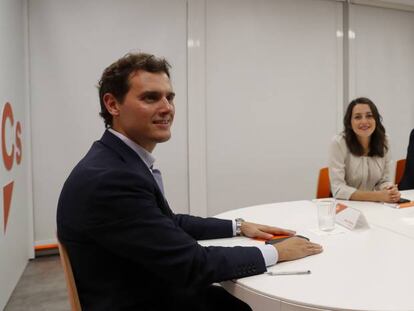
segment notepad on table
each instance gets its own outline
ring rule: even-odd
[[[414,201],[409,201],[411,202],[399,203],[384,203],[384,205],[392,207],[398,209],[403,208],[414,207]]]

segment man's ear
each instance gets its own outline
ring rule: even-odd
[[[109,113],[113,116],[118,116],[119,114],[119,107],[120,103],[118,101],[114,96],[114,95],[110,93],[107,93],[103,95],[103,101],[106,108]]]

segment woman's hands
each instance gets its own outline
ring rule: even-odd
[[[378,191],[364,191],[358,190],[353,193],[350,198],[350,200],[363,201],[383,202],[390,203],[397,203],[400,199],[401,195],[398,189],[397,185],[392,185]]]
[[[393,186],[389,186],[380,191],[380,192],[382,195],[382,199],[381,201],[389,203],[397,203],[400,199],[401,195],[398,189],[397,185],[391,185]]]

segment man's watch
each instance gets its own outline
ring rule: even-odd
[[[236,236],[240,236],[242,235],[241,226],[242,224],[245,220],[242,218],[237,218],[235,219],[236,227]]]

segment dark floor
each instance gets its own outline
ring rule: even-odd
[[[12,295],[4,311],[70,311],[70,308],[64,276],[59,256],[56,255],[40,257],[30,261],[27,266]]]

